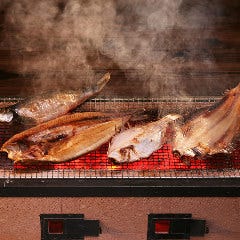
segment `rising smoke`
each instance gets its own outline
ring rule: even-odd
[[[218,14],[220,7],[213,1],[206,0],[203,5],[201,1],[179,0],[133,0],[129,1],[121,0],[43,0],[39,1],[31,0],[5,0],[0,3],[1,10],[4,11],[4,16],[1,45],[17,52],[14,64],[15,71],[24,75],[30,75],[34,78],[33,86],[37,91],[68,87],[69,88],[77,88],[92,82],[99,70],[117,68],[123,72],[127,80],[125,85],[138,80],[140,86],[148,90],[149,96],[154,97],[164,95],[179,95],[188,94],[182,79],[177,73],[189,56],[194,56],[194,48],[202,44],[202,39],[190,38],[193,30],[201,29],[201,34],[208,35],[212,33],[204,30],[214,25],[214,17]],[[209,55],[202,63],[206,68],[213,63],[213,58]],[[180,53],[177,49],[184,49]],[[186,64],[186,69],[191,66]]]

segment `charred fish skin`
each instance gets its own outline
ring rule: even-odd
[[[234,139],[240,132],[240,83],[239,85],[225,93],[224,97],[217,103],[207,110],[202,112],[188,121],[182,126],[178,126],[175,130],[175,139],[173,144],[173,148],[180,156],[185,157],[203,157],[207,155],[211,155],[219,153],[231,153],[231,145]]]
[[[30,99],[26,100],[23,102],[11,107],[10,110],[15,114],[22,118],[24,120],[31,120],[38,124],[45,122],[63,115],[67,113],[75,108],[84,102],[88,99],[96,95],[101,92],[105,85],[109,82],[110,78],[110,73],[106,73],[101,79],[97,81],[96,85],[95,85],[84,90],[84,89],[80,90],[63,92],[58,92],[46,93],[40,96]],[[2,121],[8,120],[10,118],[2,117]]]
[[[120,133],[113,137],[108,149],[108,157],[116,162],[120,163],[127,162],[133,162],[141,159],[142,158],[146,158],[150,156],[153,152],[161,148],[161,146],[166,142],[165,135],[168,126],[170,122],[173,122],[182,116],[175,114],[170,114],[157,121],[152,122],[144,125],[131,128]]]
[[[114,118],[108,114],[97,112],[85,112],[83,113],[78,113],[66,115],[50,121],[46,122],[24,131],[15,135],[2,145],[1,151],[4,151],[8,153],[8,158],[12,159],[15,162],[21,161],[22,162],[52,162],[57,163],[71,160],[95,149],[110,139],[128,119],[124,117],[122,118]]]

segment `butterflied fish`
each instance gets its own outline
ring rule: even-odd
[[[25,101],[10,107],[8,110],[4,109],[0,112],[0,121],[5,122],[3,121],[9,122],[13,119],[14,115],[16,115],[23,119],[28,119],[32,120],[38,124],[58,117],[63,115],[67,113],[71,110],[75,108],[83,102],[99,93],[110,79],[110,74],[106,73],[95,85],[84,90],[68,91],[57,92],[47,93],[37,97],[25,100]]]
[[[198,114],[181,126],[176,127],[175,138],[173,145],[174,151],[179,154],[184,158],[188,157],[203,156],[207,154],[211,155],[218,153],[229,153],[233,139],[240,133],[240,84],[234,88],[227,92],[223,98],[217,103],[209,109]]]
[[[117,118],[113,118],[106,114],[95,112],[85,112],[83,113],[78,113],[66,115],[50,121],[46,122],[15,135],[2,145],[1,151],[4,151],[8,153],[8,157],[14,161],[30,162],[35,161],[48,161],[57,163],[67,161],[76,158],[97,148],[108,141],[124,124],[128,119],[128,117]]]
[[[153,152],[161,148],[161,146],[165,143],[166,139],[165,140],[166,132],[167,128],[170,122],[172,122],[181,116],[176,114],[172,114],[166,116],[159,120],[139,126],[134,127],[121,132],[114,136],[109,146],[108,153],[108,157],[113,159],[117,162],[131,162],[136,161],[142,158],[146,158],[150,156]]]

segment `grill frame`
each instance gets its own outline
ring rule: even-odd
[[[226,179],[222,178],[209,178],[203,179],[199,178],[191,179],[174,179],[170,178],[150,179],[140,179],[136,178],[132,179],[108,179],[101,178],[103,179],[15,179],[11,180],[7,179],[0,179],[0,197],[240,197],[240,182],[239,178],[230,178]]]
[[[128,170],[117,172],[100,170],[100,174],[95,170],[88,170],[88,174],[81,177],[78,170],[73,174],[75,170],[67,169],[46,172],[41,170],[39,178],[37,171],[29,173],[25,172],[16,172],[13,170],[6,171],[0,168],[0,196],[74,196],[139,196],[233,196],[240,196],[240,170],[236,169],[210,170],[172,171],[153,171],[150,173],[140,174],[134,171],[135,175],[131,175]],[[183,112],[176,111],[182,114],[189,111],[181,106],[188,105],[192,108],[197,106],[197,108],[210,106],[221,98],[212,96],[213,97],[202,97],[170,98],[147,99],[138,98],[128,99],[117,99],[97,98],[89,100],[75,111],[105,111],[109,110],[106,104],[118,105],[119,109],[130,108],[136,104],[139,108],[150,108],[168,105],[169,110],[161,111],[162,115],[172,112],[176,112],[174,108],[182,109]],[[17,102],[23,100],[20,98],[0,98],[0,102],[4,103]]]

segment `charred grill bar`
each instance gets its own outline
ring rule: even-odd
[[[1,153],[0,176],[1,192],[1,196],[239,196],[240,176],[240,149],[236,148],[234,152],[230,155],[216,155],[202,159],[192,159],[189,165],[185,164],[176,156],[172,153],[171,145],[165,145],[159,150],[153,153],[149,158],[130,163],[117,164],[107,158],[107,154],[108,143],[98,149],[75,160],[68,162],[56,164],[44,163],[33,165],[24,165],[20,163],[15,164],[7,158],[6,153]],[[193,110],[211,106],[219,97],[199,98],[189,97],[176,99],[171,98],[151,99],[93,99],[86,102],[79,108],[75,111],[109,111],[114,112],[134,110],[145,110],[158,109],[159,117],[169,113],[179,113],[186,117],[193,112]],[[10,124],[2,123],[0,127],[2,143],[18,131],[23,130],[23,125],[14,123]],[[12,98],[3,98],[0,103],[4,105],[21,100]]]

